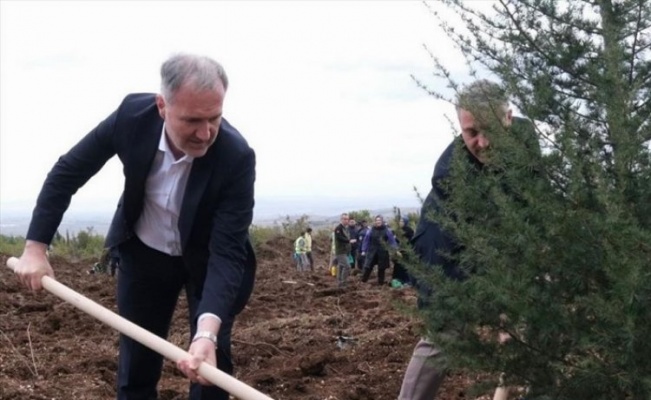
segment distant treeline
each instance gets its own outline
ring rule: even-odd
[[[80,260],[99,259],[103,254],[105,236],[95,232],[94,227],[87,227],[86,229],[72,234],[68,232],[63,235],[57,231],[50,247],[50,254],[60,256],[74,260]],[[321,221],[313,223],[307,214],[296,218],[288,216],[283,220],[271,225],[252,225],[250,229],[250,236],[254,249],[258,250],[261,244],[280,236],[294,239],[309,227],[313,229],[315,235],[329,235],[336,222],[332,221],[325,223]],[[23,250],[25,240],[24,236],[5,235],[0,233],[0,253],[16,256],[20,256]],[[369,210],[361,210],[357,211],[350,211],[349,215],[358,222],[364,220],[371,222],[374,216]],[[400,209],[394,208],[393,212],[394,218],[388,220],[391,225],[396,225],[392,228],[397,228],[397,219],[401,217]],[[417,224],[418,216],[415,212],[403,216],[408,217],[412,225]]]

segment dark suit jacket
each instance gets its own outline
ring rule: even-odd
[[[179,219],[183,258],[190,275],[191,285],[201,299],[197,315],[209,311],[224,319],[239,312],[245,305],[252,291],[256,266],[255,256],[248,239],[248,229],[252,221],[254,200],[255,154],[240,133],[226,121],[222,120],[217,139],[204,156],[193,161]],[[123,192],[106,239],[106,247],[113,247],[134,236],[134,226],[143,209],[146,180],[158,146],[164,122],[157,111],[154,94],[133,94],[126,97],[118,109],[88,134],[67,153],[60,158],[48,175],[38,198],[26,239],[50,244],[74,193],[99,171],[110,158],[117,154],[122,163],[125,180]]]
[[[420,219],[412,242],[415,252],[424,263],[431,266],[441,266],[447,277],[456,280],[463,280],[469,276],[460,268],[456,259],[448,257],[462,251],[462,246],[456,242],[450,232],[445,231],[441,225],[432,219],[432,214],[443,213],[444,202],[449,198],[444,184],[450,178],[454,153],[459,150],[478,171],[484,167],[469,151],[462,143],[463,138],[459,137],[454,139],[442,154],[436,164],[433,176],[431,181],[432,187],[422,206]],[[522,118],[514,117],[510,130],[511,134],[518,135],[521,142],[529,152],[531,159],[535,160],[541,158],[541,152],[532,123],[528,120]],[[419,300],[419,306],[425,306],[427,296],[431,293],[431,289],[424,284],[417,284],[421,293]]]

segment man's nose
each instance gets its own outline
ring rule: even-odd
[[[207,140],[211,137],[212,125],[207,121],[202,123],[201,124],[197,130],[196,136],[200,139],[203,140]]]
[[[477,137],[477,147],[481,148],[482,149],[488,148],[489,144],[489,140],[482,134],[479,134]]]

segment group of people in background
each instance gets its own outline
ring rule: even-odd
[[[490,144],[488,130],[495,129],[495,135],[503,134],[520,135],[519,139],[527,146],[533,157],[539,157],[540,150],[530,122],[523,118],[513,117],[506,94],[500,85],[486,80],[478,80],[464,87],[457,95],[456,108],[461,134],[452,141],[441,155],[435,167],[430,191],[423,204],[416,232],[410,228],[408,219],[400,219],[401,234],[397,235],[386,225],[382,216],[377,215],[369,228],[363,220],[358,224],[345,213],[341,215],[340,223],[333,231],[333,250],[338,286],[345,287],[351,270],[362,273],[361,282],[367,282],[375,266],[378,266],[377,280],[380,285],[384,284],[386,271],[393,258],[394,264],[392,281],[414,285],[418,292],[418,309],[427,309],[433,290],[426,282],[411,280],[408,272],[400,262],[401,258],[397,243],[404,238],[412,247],[414,255],[428,268],[441,268],[447,278],[460,282],[469,278],[468,272],[460,268],[458,257],[450,257],[449,254],[459,253],[462,247],[440,223],[428,217],[433,213],[444,213],[447,200],[451,194],[446,187],[452,175],[452,161],[455,154],[473,173],[480,173],[488,159]],[[444,350],[426,334],[416,344],[404,375],[398,400],[430,400],[435,398],[447,373]],[[500,334],[499,343],[503,343],[510,336]]]
[[[404,265],[400,263],[401,254],[399,250],[400,241],[404,240],[408,243],[413,238],[414,232],[409,223],[409,219],[405,217],[399,219],[400,234],[395,234],[380,214],[373,219],[373,224],[369,227],[366,220],[362,220],[358,223],[346,213],[342,213],[340,218],[340,222],[334,229],[331,236],[332,243],[331,252],[332,256],[331,265],[333,273],[336,278],[338,287],[345,288],[350,275],[361,275],[361,282],[368,282],[373,271],[377,265],[377,281],[379,286],[388,283],[393,287],[399,288],[410,284],[410,277]],[[315,270],[311,251],[312,243],[311,228],[306,228],[294,242],[294,257],[297,271]],[[393,260],[393,271],[391,280],[387,282],[386,271],[391,265]]]

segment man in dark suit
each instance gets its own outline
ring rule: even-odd
[[[42,276],[55,276],[45,253],[74,194],[116,153],[123,165],[125,180],[124,189],[106,239],[106,246],[117,250],[120,258],[117,293],[118,310],[122,316],[162,337],[166,338],[180,290],[185,287],[189,305],[192,341],[188,351],[192,357],[181,361],[177,365],[191,381],[191,399],[228,399],[228,394],[197,375],[197,368],[203,360],[230,374],[233,369],[230,352],[230,336],[234,318],[244,307],[252,291],[256,262],[248,237],[254,202],[255,154],[240,133],[222,117],[223,103],[229,80],[220,64],[206,57],[182,54],[173,56],[163,63],[161,70],[161,94],[130,94],[114,112],[57,161],[48,175],[38,198],[21,258],[15,273],[26,287],[40,291]],[[120,341],[117,399],[155,399],[162,368],[162,357],[122,334]]]
[[[442,268],[446,276],[451,279],[461,281],[468,278],[467,274],[460,266],[457,258],[449,256],[459,254],[462,250],[462,244],[457,242],[449,231],[432,218],[432,213],[446,213],[444,206],[450,195],[447,189],[452,173],[453,159],[456,155],[480,172],[487,160],[487,152],[490,146],[488,131],[492,124],[499,125],[500,129],[495,128],[495,133],[514,135],[529,132],[522,127],[529,127],[532,123],[522,118],[513,117],[506,93],[500,85],[487,80],[478,80],[466,86],[457,94],[456,109],[461,135],[453,140],[437,161],[432,179],[432,187],[422,206],[421,215],[412,243],[415,253],[424,264],[432,268]],[[445,357],[440,348],[427,338],[423,338],[416,344],[404,376],[398,400],[432,400],[436,395],[445,377],[444,362]],[[434,290],[422,282],[416,282],[419,292],[418,308],[429,307],[428,299]],[[520,138],[531,151],[532,156],[538,156],[540,151],[535,133],[531,129],[531,135]]]

